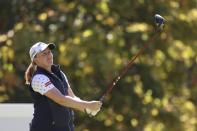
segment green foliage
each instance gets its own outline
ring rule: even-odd
[[[153,16],[157,13],[161,14],[167,20],[165,30],[144,53],[140,56],[124,78],[122,78],[114,89],[112,94],[107,97],[102,109],[95,118],[88,118],[85,114],[77,113],[76,118],[76,130],[90,131],[114,131],[118,130],[123,131],[167,131],[183,131],[188,130],[193,131],[197,130],[196,108],[197,104],[197,99],[196,95],[197,91],[197,42],[196,38],[197,34],[197,4],[196,0],[184,1],[170,0],[172,1],[144,0],[138,0],[134,1],[126,0],[122,1],[118,0],[58,0],[44,0],[40,1],[30,0],[9,0],[11,1],[1,0],[0,5],[0,65],[0,102],[31,102],[27,87],[24,84],[23,75],[30,62],[28,52],[31,45],[38,41],[53,42],[57,45],[57,49],[54,53],[56,63],[60,64],[62,69],[67,75],[71,85],[76,95],[87,100],[98,99],[106,88],[110,82],[134,55],[147,41],[153,34],[155,26]]]

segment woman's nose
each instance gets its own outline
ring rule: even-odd
[[[53,56],[54,55],[50,52],[49,54],[48,52],[48,58],[52,58]]]

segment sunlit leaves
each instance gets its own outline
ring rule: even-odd
[[[182,98],[182,99],[175,97],[172,100],[173,104],[171,108],[173,108],[173,111],[177,110],[175,111],[179,114],[178,118],[179,116],[180,121],[185,123],[184,126],[187,129],[191,129],[191,130],[195,129],[194,126],[196,123],[197,125],[197,120],[195,116],[195,109],[194,104],[190,101]],[[179,107],[180,103],[183,106]],[[178,107],[180,108],[177,108]]]
[[[152,121],[148,123],[145,127],[144,131],[163,131],[165,128],[164,129],[165,125],[163,123],[155,121]]]
[[[148,29],[148,25],[145,23],[132,23],[134,24],[129,24],[131,25],[127,26],[126,30],[128,31],[126,32],[146,32]]]
[[[55,24],[51,24],[50,23],[49,28],[51,32],[56,32],[58,28],[59,27]]]
[[[160,50],[156,50],[155,53],[154,58],[155,64],[156,66],[160,66],[165,62],[166,58],[164,53]]]
[[[99,21],[103,20],[103,15],[101,14],[97,14],[96,17],[97,20]]]
[[[134,91],[137,95],[142,97],[144,95],[143,92],[143,88],[142,90],[143,87],[141,82],[139,81],[138,80],[134,88]]]
[[[84,52],[81,52],[79,56],[79,60],[83,60],[87,58],[87,53],[83,51]]]
[[[196,22],[197,20],[197,9],[193,8],[195,9],[192,9],[185,13],[182,13],[178,14],[178,18],[183,21],[188,22],[186,23],[192,24],[192,22]]]
[[[185,64],[190,65],[190,63],[191,65],[190,58],[194,57],[195,53],[192,48],[186,45],[181,41],[179,40],[175,40],[173,43],[173,45],[169,47],[168,52],[171,56],[172,58],[176,60],[180,60],[184,62]]]
[[[39,20],[41,21],[45,21],[47,18],[47,13],[41,13],[38,17]]]
[[[1,56],[3,61],[6,62],[9,58],[11,61],[14,57],[14,51],[10,48],[5,46],[1,48],[0,49]]]
[[[12,30],[8,31],[7,36],[8,38],[12,38],[14,36],[14,32],[15,31]]]
[[[165,80],[168,76],[164,69],[158,68],[160,67],[155,67],[152,71],[152,76],[153,76],[155,80]]]
[[[24,25],[23,23],[16,23],[15,27],[14,28],[15,31],[18,31],[22,29]]]
[[[66,4],[65,2],[64,4],[64,1],[59,2],[61,1],[57,2],[58,3],[60,4],[57,4],[60,11],[64,12],[65,13],[66,13],[74,9],[76,4],[75,2],[71,2]]]
[[[117,41],[117,35],[119,35],[114,32],[109,32],[106,36],[106,37],[108,44],[118,44],[116,43]]]
[[[152,94],[152,90],[148,90],[144,95],[143,104],[148,104],[152,102],[153,100]]]
[[[4,64],[2,68],[5,70],[10,71],[8,72],[13,72],[14,69],[13,64],[9,63],[5,64]]]
[[[81,41],[81,40],[79,36],[76,36],[73,40],[73,44],[74,44],[78,45],[82,43],[80,43]],[[87,34],[86,33],[86,35],[87,35]]]
[[[153,102],[156,107],[161,107],[162,104],[160,99],[156,98],[155,98]]]
[[[171,7],[176,9],[180,7],[180,3],[176,1],[170,1],[170,3],[169,3]]]
[[[83,73],[85,74],[89,74],[93,73],[94,69],[91,65],[87,64],[83,67]]]
[[[131,126],[136,127],[138,124],[138,120],[134,118],[133,119],[132,118],[130,122]]]
[[[78,116],[77,120],[81,121],[84,124],[76,125],[76,127],[82,126],[79,130],[93,130],[97,131],[104,130],[117,130],[124,131],[128,130],[163,131],[167,130],[172,131],[191,130],[195,131],[197,123],[196,114],[196,72],[196,65],[197,61],[196,54],[197,45],[196,38],[197,34],[196,29],[197,12],[195,6],[196,0],[186,1],[179,1],[175,0],[169,1],[152,1],[138,0],[134,1],[106,0],[75,1],[54,0],[50,1],[43,1],[26,3],[20,2],[9,9],[16,11],[10,13],[6,8],[6,14],[1,14],[2,18],[7,18],[2,20],[1,27],[7,29],[0,36],[0,76],[2,84],[8,84],[14,80],[21,84],[15,85],[0,85],[0,90],[5,93],[9,89],[16,86],[24,89],[23,80],[23,74],[30,61],[28,54],[29,47],[37,41],[52,42],[58,46],[54,52],[54,59],[55,63],[60,64],[62,69],[67,74],[74,91],[80,98],[86,98],[90,100],[99,98],[100,94],[104,91],[109,83],[128,62],[151,37],[154,32],[154,13],[158,13],[165,16],[166,20],[166,27],[162,33],[152,43],[136,60],[125,76],[119,81],[111,94],[107,96],[102,108],[97,117],[92,118],[88,120],[87,116]],[[4,101],[10,99],[8,95],[1,95],[5,98],[0,97],[0,101]],[[10,72],[14,74],[5,76],[6,72]]]
[[[192,112],[195,111],[195,108],[193,103],[189,101],[188,101],[184,103],[183,107],[187,110],[192,111]]]
[[[83,23],[82,20],[83,19],[77,18],[76,18],[74,22],[74,27],[81,27]]]
[[[112,26],[115,24],[115,19],[112,17],[107,17],[104,21],[103,23],[107,25]]]
[[[5,35],[0,35],[0,41],[3,42],[1,41],[6,41],[7,40],[7,36]]]
[[[106,119],[104,123],[106,125],[104,126],[108,126],[107,127],[112,125],[113,124],[111,120],[110,119]]]
[[[122,122],[124,119],[124,118],[121,114],[117,114],[119,115],[116,115],[116,119],[118,122]]]
[[[103,0],[97,5],[98,9],[99,9],[104,13],[109,13],[109,9],[108,4],[107,5],[108,0]]]
[[[115,60],[115,65],[119,65],[118,66],[122,64],[123,63],[121,58],[120,57],[116,57]]]
[[[153,108],[151,111],[151,115],[153,116],[157,116],[159,112],[157,108]]]
[[[84,31],[82,36],[85,38],[91,36],[93,34],[92,30],[88,29]]]
[[[68,48],[65,44],[66,43],[61,43],[59,44],[59,48],[60,56],[58,57],[58,61],[60,64],[68,66],[71,62],[72,61],[68,58],[65,58],[66,54],[67,54]]]
[[[197,19],[197,9],[193,9],[189,11],[188,15],[189,17],[188,16],[189,21],[195,21],[196,23]]]
[[[112,33],[108,33],[106,36],[106,38],[110,41],[111,41],[115,38],[114,37]],[[110,42],[109,41],[109,43],[110,43]]]
[[[42,32],[43,31],[43,27],[39,25],[35,25],[34,28],[34,30],[38,32]]]
[[[0,102],[5,102],[3,101],[9,100],[9,96],[6,94],[2,95],[0,97]],[[2,88],[1,86],[0,88]]]

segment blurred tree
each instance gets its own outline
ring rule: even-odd
[[[75,93],[84,99],[98,99],[112,79],[118,74],[118,70],[120,70],[145,43],[153,34],[155,26],[153,17],[157,12],[167,19],[165,30],[161,35],[137,60],[126,76],[121,80],[114,89],[112,94],[107,98],[100,113],[94,118],[87,118],[86,115],[78,113],[76,121],[76,130],[88,131],[90,130],[101,131],[143,131],[178,131],[193,131],[197,130],[197,122],[196,113],[197,99],[196,95],[197,91],[197,42],[196,38],[197,34],[197,0],[171,0],[167,1],[161,0],[126,0],[122,1],[118,0],[44,0],[40,1],[32,0],[1,0],[0,3],[0,92],[0,102],[31,102],[27,87],[24,84],[23,75],[30,62],[28,52],[31,45],[38,41],[53,42],[57,45],[57,49],[54,53],[55,57],[55,63],[59,63],[67,75]]]

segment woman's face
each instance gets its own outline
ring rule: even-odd
[[[53,55],[50,49],[48,48],[46,48],[46,49],[39,53],[38,53],[34,59],[35,63],[39,66],[46,68],[51,67],[52,64],[53,66]]]

